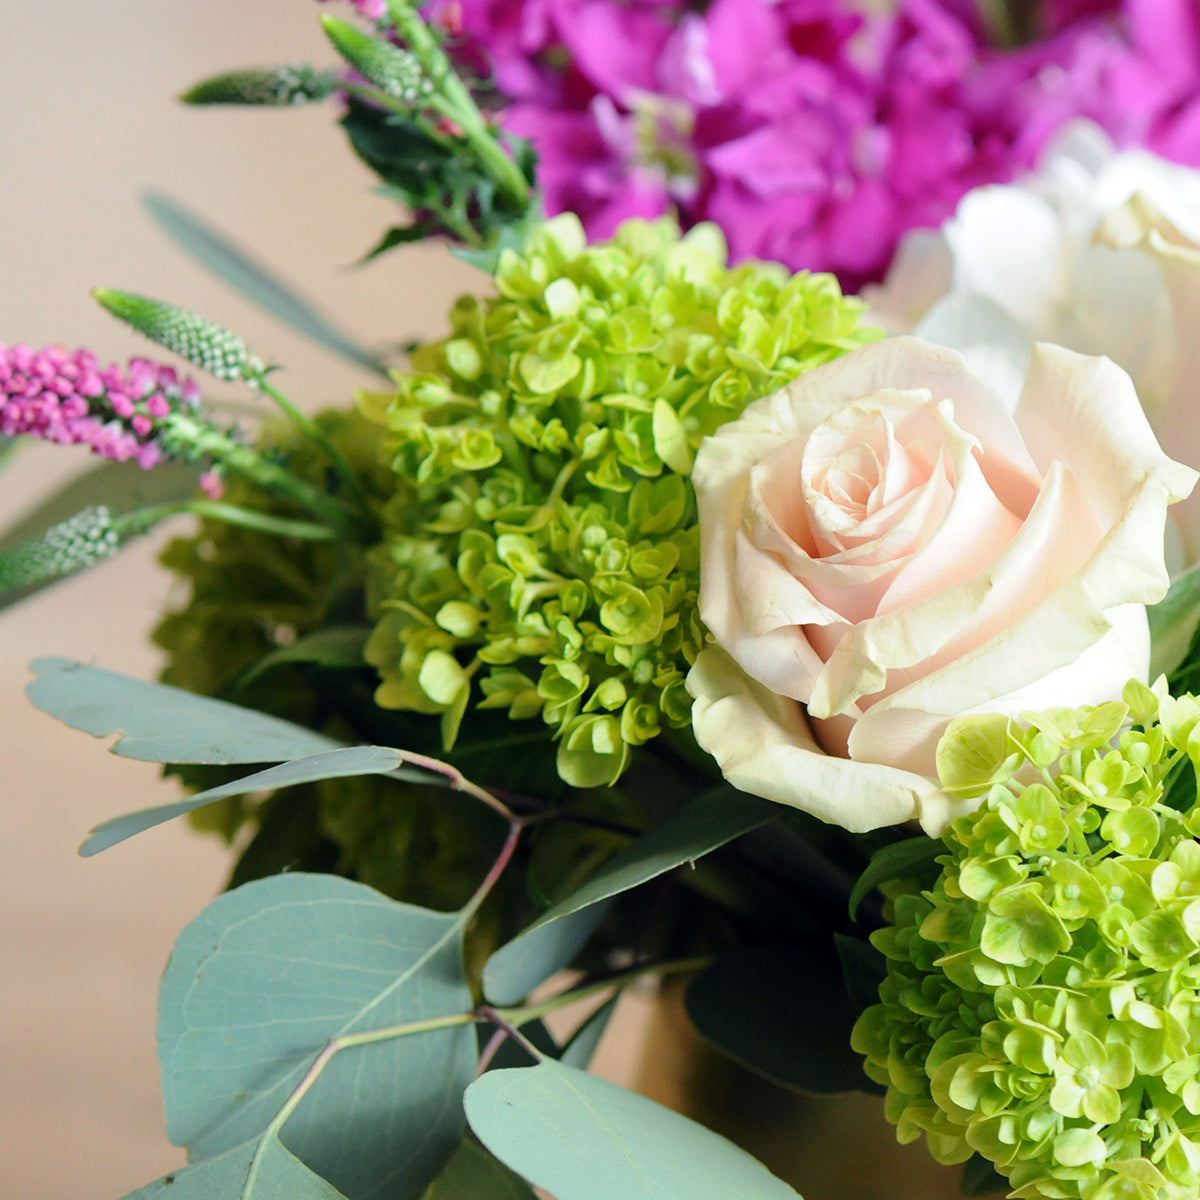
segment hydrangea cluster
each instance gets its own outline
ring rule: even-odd
[[[1037,38],[1023,45],[998,45],[997,31],[984,28],[979,13],[1004,14],[1006,7],[941,0],[907,0],[880,6],[833,0],[715,0],[711,3],[625,4],[601,0],[434,0],[428,15],[443,28],[459,31],[459,59],[496,86],[509,103],[501,117],[507,131],[533,141],[539,156],[538,180],[549,212],[576,211],[593,237],[608,237],[622,219],[676,210],[684,222],[715,221],[726,232],[735,262],[751,256],[836,273],[849,291],[882,274],[903,231],[942,222],[969,188],[1009,180],[1032,164],[1045,140],[1066,120],[1079,115],[1097,121],[1120,145],[1141,144],[1182,161],[1200,162],[1200,68],[1195,11],[1189,0],[1120,0],[1011,6],[1014,12],[1037,14],[1038,28],[1003,31]]]
[[[102,457],[118,461],[133,460],[147,470],[171,454],[162,441],[163,420],[178,411],[194,412],[199,410],[200,392],[193,380],[181,379],[172,368],[141,358],[132,358],[125,370],[114,364],[104,366],[85,348],[69,352],[58,345],[35,350],[24,344],[9,346],[0,343],[0,434],[11,437],[27,435],[62,444],[83,444]]]
[[[751,263],[729,270],[723,238],[709,225],[681,237],[672,222],[630,221],[607,243],[588,246],[578,218],[564,214],[536,230],[521,253],[505,250],[497,265],[495,298],[462,297],[452,309],[450,337],[419,349],[393,394],[363,397],[364,412],[381,423],[394,472],[403,483],[385,511],[386,539],[374,552],[374,610],[380,616],[366,652],[383,677],[376,701],[384,707],[440,714],[448,747],[470,702],[515,718],[539,718],[556,731],[559,775],[574,787],[609,785],[622,774],[633,748],[691,719],[683,678],[699,647],[697,526],[689,472],[697,443],[757,398],[874,336],[859,323],[861,303],[844,297],[829,275],[791,275],[780,266]]]
[[[1131,681],[1121,703],[1024,715],[1025,726],[1000,717],[967,717],[952,724],[938,752],[943,784],[966,795],[987,792],[978,810],[956,820],[946,832],[941,874],[931,889],[894,898],[894,923],[871,937],[888,961],[879,1003],[862,1014],[852,1038],[871,1078],[887,1086],[886,1112],[904,1143],[925,1136],[935,1159],[952,1164],[979,1152],[1007,1177],[1014,1196],[1094,1200],[1186,1200],[1200,1189],[1200,841],[1200,813],[1194,785],[1187,786],[1186,807],[1164,802],[1164,785],[1200,756],[1200,700],[1170,697],[1162,680],[1152,689]]]

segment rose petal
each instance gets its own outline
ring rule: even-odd
[[[804,810],[821,819],[857,833],[894,824],[919,815],[925,805],[938,809],[953,802],[928,778],[884,766],[851,762],[825,754],[816,743],[798,705],[771,693],[746,675],[729,656],[714,646],[701,651],[687,678],[687,688],[694,698],[693,727],[698,743],[715,756],[726,779],[738,789]]]

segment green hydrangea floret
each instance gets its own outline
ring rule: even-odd
[[[699,440],[793,378],[877,336],[860,322],[861,302],[843,296],[834,278],[755,262],[729,269],[723,237],[710,225],[682,235],[670,220],[626,222],[611,241],[588,246],[578,219],[566,214],[538,227],[520,252],[504,250],[496,270],[497,297],[462,297],[452,309],[450,337],[419,349],[394,393],[362,397],[363,411],[383,425],[390,462],[401,484],[386,513],[386,541],[373,555],[377,626],[366,653],[383,677],[376,699],[381,706],[442,715],[444,742],[450,747],[469,705],[506,710],[513,719],[541,719],[556,730],[559,775],[574,787],[610,785],[623,773],[633,748],[691,721],[684,676],[703,640],[698,615],[698,532],[689,473]]]
[[[945,833],[941,874],[931,889],[895,897],[893,924],[871,936],[888,961],[879,1004],[864,1011],[851,1039],[872,1079],[887,1086],[886,1111],[903,1143],[924,1136],[935,1159],[952,1164],[979,1152],[1008,1179],[1012,1196],[1072,1200],[1185,1200],[1200,1191],[1200,842],[1200,810],[1192,787],[1183,811],[1165,802],[1164,787],[1173,772],[1200,758],[1200,702],[1190,696],[1171,698],[1162,680],[1152,689],[1132,681],[1119,701],[1090,708],[1023,714],[1021,724],[996,715],[953,721],[938,753],[943,785],[964,795],[984,794],[979,809],[954,821]]]

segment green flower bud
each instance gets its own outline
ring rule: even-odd
[[[130,293],[105,289],[94,289],[92,294],[108,311],[140,333],[218,379],[251,381],[265,372],[263,361],[252,356],[243,340],[235,334],[198,315],[165,303]]]

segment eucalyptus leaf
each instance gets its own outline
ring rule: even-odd
[[[881,884],[907,876],[924,873],[933,867],[937,856],[945,852],[945,847],[941,841],[922,835],[889,844],[875,853],[854,886],[849,901],[849,916],[854,919],[861,901],[873,890]]]
[[[1170,675],[1184,662],[1200,622],[1200,563],[1175,576],[1165,597],[1158,603],[1146,608],[1151,637],[1151,656],[1149,679],[1155,679],[1160,674]]]
[[[850,1048],[850,1032],[858,1015],[848,998],[840,967],[826,949],[788,944],[737,948],[722,955],[689,985],[685,1001],[688,1015],[702,1036],[729,1057],[772,1082],[799,1091],[825,1096],[864,1088],[868,1083],[860,1057]]]
[[[281,762],[340,748],[338,742],[279,718],[161,684],[145,682],[68,659],[49,657],[36,659],[30,666],[39,677],[28,684],[26,691],[33,705],[71,727],[99,737],[121,735],[110,751],[115,754],[144,761],[205,764],[224,764]]]
[[[77,475],[4,530],[0,538],[0,553],[24,543],[89,507],[105,506],[115,513],[125,513],[139,507],[186,500],[195,493],[200,472],[197,467],[175,462],[162,462],[149,472],[132,463],[107,462]]]
[[[779,806],[722,784],[683,804],[618,853],[582,887],[551,907],[514,939],[494,953],[483,970],[484,993],[496,1004],[516,1003],[557,970],[569,963],[602,919],[608,900],[685,864],[695,862],[731,840],[765,824],[779,815]]]
[[[284,1125],[279,1138],[290,1151],[352,1200],[409,1200],[420,1195],[452,1154],[464,1129],[459,1097],[475,1072],[475,1031],[470,1021],[406,1036],[370,1036],[408,1024],[469,1013],[473,1003],[462,965],[463,915],[437,913],[391,900],[360,884],[329,875],[287,874],[247,884],[218,898],[183,931],[167,967],[160,990],[158,1044],[169,1137],[194,1159],[219,1155],[263,1133],[331,1038],[365,1034],[369,1040],[334,1053]]]
[[[265,265],[257,261],[208,223],[165,194],[151,191],[142,199],[147,210],[167,235],[209,272],[247,299],[316,344],[348,360],[387,377],[386,365],[336,326]]]
[[[564,1047],[559,1060],[566,1065],[583,1070],[587,1069],[592,1059],[616,1009],[619,993],[606,1001],[585,1019],[571,1036]]]
[[[420,783],[438,782],[439,776],[402,768],[403,756],[395,750],[374,745],[338,748],[288,762],[195,794],[184,800],[156,806],[125,814],[104,822],[92,830],[80,849],[80,854],[87,858],[146,830],[225,797],[329,779],[374,774],[403,773],[403,778]]]
[[[636,1094],[574,1068],[550,1060],[533,1067],[485,1073],[468,1088],[465,1101],[471,1128],[489,1150],[527,1180],[562,1200],[695,1200],[701,1197],[735,1197],[739,1200],[797,1200],[797,1194],[745,1151],[693,1121]]]
[[[130,1194],[124,1200],[152,1200],[160,1197],[164,1200],[345,1200],[344,1195],[322,1178],[311,1171],[272,1136],[268,1135],[236,1147],[220,1155],[170,1173]]]
[[[420,1200],[536,1200],[535,1194],[526,1182],[488,1152],[465,1138],[442,1172],[429,1186]]]

